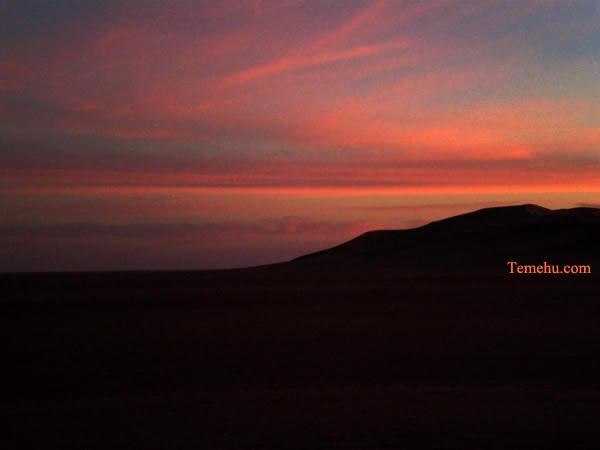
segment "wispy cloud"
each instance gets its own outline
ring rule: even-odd
[[[148,223],[117,224],[79,223],[66,223],[32,226],[0,226],[0,237],[5,238],[25,238],[33,240],[42,238],[46,239],[113,238],[136,239],[144,240],[154,237],[160,237],[164,239],[208,239],[218,235],[235,234],[241,242],[255,235],[264,235],[277,236],[286,235],[300,237],[307,235],[323,236],[335,233],[352,231],[365,224],[354,222],[327,222],[298,217],[285,217],[280,219],[264,220],[256,222],[232,222],[195,224],[187,223],[164,224]]]
[[[159,242],[158,236],[184,236],[208,243],[217,232],[254,238],[249,243],[298,234],[312,238],[356,232],[363,217],[393,217],[404,224],[415,223],[442,209],[427,208],[438,200],[421,201],[423,215],[415,216],[418,205],[404,211],[401,196],[416,192],[432,196],[459,192],[486,193],[599,192],[600,96],[597,79],[600,50],[599,8],[596,1],[497,0],[367,1],[324,0],[319,2],[266,0],[49,2],[23,0],[0,4],[0,191],[5,223],[16,224],[55,243],[74,235],[91,243],[105,239],[132,242],[139,236]],[[383,202],[348,209],[323,201],[325,191],[368,197],[374,191],[393,196]],[[294,210],[287,201],[298,194],[320,199],[327,207]],[[165,199],[154,203],[145,197],[136,205],[109,197],[116,192],[145,196],[161,192]],[[211,201],[175,199],[172,193],[176,190],[201,190]],[[246,202],[244,195],[254,191],[280,197],[278,203]],[[27,256],[24,230],[17,239]],[[85,197],[70,201],[66,197],[86,191]],[[225,202],[219,195],[222,191],[236,197]],[[592,194],[572,202],[597,200]],[[499,200],[489,195],[480,202]]]

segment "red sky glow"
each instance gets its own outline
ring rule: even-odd
[[[0,203],[6,212],[0,220],[0,239],[4,248],[0,271],[221,268],[275,262],[339,243],[372,228],[405,228],[481,207],[529,202],[555,208],[600,203],[600,5],[592,0],[433,0],[429,1],[257,0],[198,2],[189,0],[79,1],[10,1],[0,4]]]

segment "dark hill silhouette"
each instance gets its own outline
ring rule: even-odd
[[[2,400],[0,414],[9,448],[462,448],[600,448],[599,407],[600,392],[598,275],[600,211],[589,207],[555,211],[530,204],[481,210],[437,221],[416,229],[371,231],[339,246],[284,263],[244,269],[186,272],[137,272],[0,274],[0,328],[5,332]],[[527,264],[591,264],[591,275],[509,275],[507,260]]]
[[[402,230],[380,230],[367,232],[338,246],[297,258],[291,263],[330,264],[344,264],[359,265],[364,264],[422,266],[457,264],[482,267],[501,264],[505,266],[507,261],[516,261],[528,264],[538,264],[546,260],[550,263],[561,264],[585,264],[599,259],[600,209],[585,207],[553,210],[530,204],[513,206],[487,208],[433,222],[418,228]]]

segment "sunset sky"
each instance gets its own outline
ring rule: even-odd
[[[600,204],[600,2],[540,0],[390,1],[303,0],[196,1],[8,0],[0,3],[0,208],[0,271],[223,268],[277,262],[339,243],[374,228],[406,228],[482,207],[531,202],[553,208]]]

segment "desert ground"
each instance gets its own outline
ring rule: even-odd
[[[5,426],[2,438],[12,449],[33,445],[49,448],[595,448],[600,444],[600,313],[597,271],[579,275],[510,274],[505,262],[452,266],[417,266],[367,262],[341,267],[331,263],[303,258],[289,263],[246,269],[217,271],[173,272],[4,274],[0,278],[5,357],[1,419]]]

